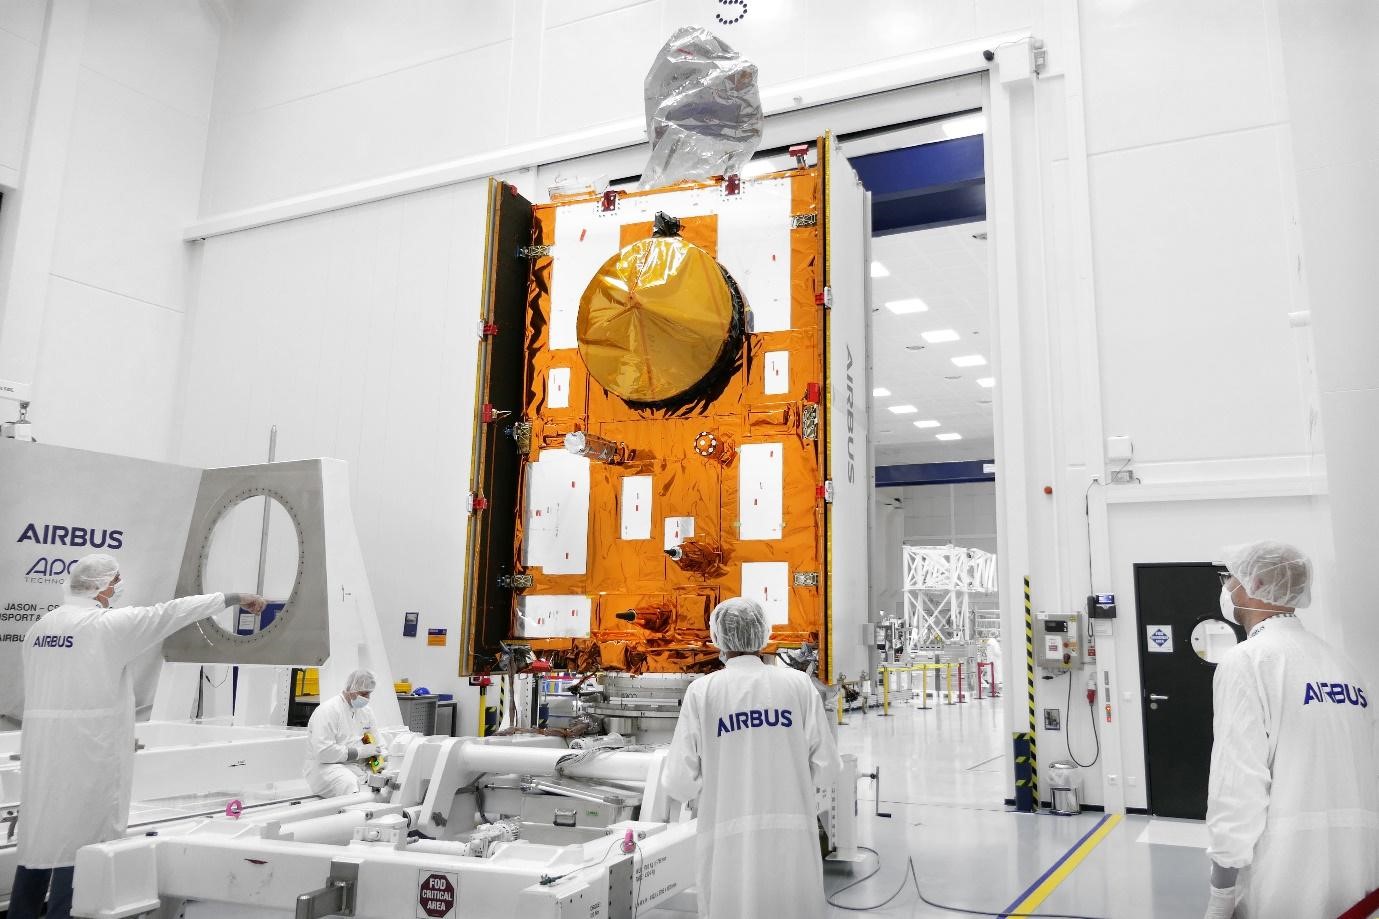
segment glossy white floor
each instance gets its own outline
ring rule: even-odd
[[[870,906],[887,898],[899,887],[909,858],[913,858],[925,896],[932,901],[997,915],[1013,906],[1102,820],[1101,813],[1069,817],[1014,814],[1006,808],[1009,737],[1002,722],[1000,701],[975,701],[923,711],[907,706],[893,707],[891,717],[851,712],[838,734],[841,751],[857,755],[861,772],[881,769],[881,810],[893,816],[877,819],[870,781],[860,782],[862,843],[881,852],[882,866],[878,875],[837,897],[839,903]],[[1038,913],[1126,919],[1156,919],[1200,916],[1206,907],[1208,876],[1201,823],[1125,817],[1037,908]],[[877,915],[928,917],[964,915],[919,903],[912,887]],[[847,883],[854,875],[830,866],[825,881],[831,891]],[[835,907],[832,916],[853,915]],[[860,872],[870,871],[874,858]]]
[[[921,711],[911,706],[894,707],[890,716],[852,711],[838,733],[841,752],[856,754],[861,772],[881,769],[880,810],[892,816],[879,819],[871,781],[859,782],[862,844],[881,853],[881,870],[868,880],[835,897],[836,902],[855,907],[873,906],[889,898],[900,886],[912,857],[925,896],[931,901],[959,908],[951,912],[920,902],[912,884],[888,906],[867,911],[876,915],[899,917],[1011,916],[1031,914],[1006,912],[1026,897],[1104,818],[1097,812],[1074,817],[1017,814],[1006,808],[1008,740],[998,700],[973,701]],[[1206,910],[1208,877],[1203,824],[1129,816],[1121,820],[1034,910],[1033,915],[1091,917],[1098,919],[1196,919]],[[825,868],[825,885],[831,892],[870,872],[877,862],[871,855],[855,872],[834,864]],[[693,913],[656,909],[654,917],[685,919]],[[829,915],[842,918],[858,914],[835,906]]]

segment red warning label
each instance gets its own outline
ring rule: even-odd
[[[422,871],[419,875],[419,896],[416,916],[420,919],[437,919],[451,915],[456,901],[459,875],[443,873]]]

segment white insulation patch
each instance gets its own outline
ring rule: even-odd
[[[783,445],[776,443],[742,445],[739,449],[739,502],[740,540],[775,540],[781,538],[783,531]]]
[[[542,450],[538,461],[528,466],[524,516],[523,565],[529,567],[540,567],[545,574],[584,574],[587,566],[590,478],[589,459],[560,450]]]
[[[591,598],[583,595],[549,595],[545,596],[520,596],[518,603],[518,638],[586,638],[590,636],[592,603]]]

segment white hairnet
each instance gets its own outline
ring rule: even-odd
[[[1310,590],[1312,578],[1312,564],[1298,548],[1285,543],[1273,541],[1260,541],[1251,544],[1226,547],[1224,563],[1231,574],[1237,579],[1251,598],[1273,605],[1294,608],[1306,608],[1310,603]]]
[[[713,611],[710,618],[710,634],[712,643],[722,651],[753,653],[760,651],[769,642],[770,628],[765,612],[759,604],[750,599],[739,597],[723,601]]]
[[[69,569],[65,589],[68,595],[75,597],[91,598],[105,590],[113,581],[119,572],[119,565],[114,557],[104,554],[91,554],[83,557]]]
[[[345,692],[372,692],[377,684],[375,676],[369,671],[360,669],[352,672],[347,679],[345,687]]]

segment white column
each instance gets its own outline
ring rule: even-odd
[[[1352,657],[1373,684],[1379,684],[1379,619],[1374,615],[1372,570],[1379,555],[1379,481],[1373,469],[1379,451],[1379,362],[1374,359],[1379,340],[1379,310],[1374,309],[1379,274],[1379,136],[1372,113],[1374,94],[1379,88],[1372,63],[1379,51],[1379,10],[1363,0],[1349,0],[1319,5],[1302,0],[1276,0],[1289,121],[1291,125],[1303,255],[1299,268],[1311,307],[1335,554],[1335,583],[1327,585],[1334,609],[1329,610]]]

